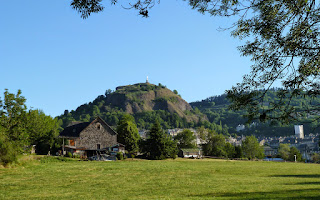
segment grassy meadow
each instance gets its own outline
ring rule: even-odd
[[[205,159],[201,160],[181,159],[160,161],[138,160],[130,160],[110,162],[72,161],[65,162],[50,158],[49,159],[29,161],[19,166],[12,168],[0,168],[0,199],[320,199],[320,165],[299,163],[283,163],[256,161],[233,161]]]

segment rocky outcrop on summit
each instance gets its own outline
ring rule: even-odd
[[[196,116],[190,112],[187,115],[188,111],[192,111],[192,107],[184,100],[177,94],[168,89],[160,84],[158,86],[153,84],[145,83],[139,83],[137,84],[117,87],[115,92],[111,93],[106,98],[105,104],[113,108],[117,107],[128,113],[133,114],[141,112],[151,111],[156,110],[163,110],[178,114],[179,116],[187,119],[187,121],[198,121],[199,117]]]

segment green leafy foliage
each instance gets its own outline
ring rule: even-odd
[[[225,156],[228,158],[235,158],[236,156],[236,151],[235,146],[228,142],[226,142],[224,149],[225,147]]]
[[[17,161],[17,151],[13,145],[9,140],[4,132],[1,131],[1,128],[0,131],[0,164],[2,164],[5,166],[9,164],[10,163]]]
[[[122,152],[118,152],[116,156],[117,158],[117,160],[123,160],[124,158],[124,156]]]
[[[225,138],[224,136],[220,134],[216,134],[209,138],[207,143],[203,145],[203,150],[206,156],[207,155],[219,157],[225,157],[227,156],[226,151],[226,147],[225,149],[226,143]]]
[[[21,153],[27,151],[31,145],[36,145],[37,153],[41,153],[46,154],[55,147],[59,147],[60,142],[57,138],[58,134],[58,125],[57,120],[45,115],[42,111],[36,110],[29,110],[28,112],[25,103],[26,99],[21,94],[21,90],[18,90],[16,95],[5,90],[4,95],[4,101],[0,101],[0,163],[7,164],[16,160],[16,156]]]
[[[258,140],[253,136],[247,136],[243,142],[242,143],[242,147],[244,156],[251,160],[257,158],[264,158],[264,152],[263,147],[259,145]]]
[[[288,144],[280,144],[279,146],[278,153],[283,160],[289,160],[290,152],[290,145]]]
[[[320,154],[319,153],[315,153],[311,156],[313,157],[311,158],[314,163],[320,163]]]
[[[120,120],[118,125],[117,128],[118,137],[117,140],[118,142],[124,144],[127,151],[132,154],[132,153],[135,154],[138,152],[139,148],[138,144],[140,137],[138,130],[133,117],[131,115],[127,114],[125,116],[124,114],[121,120]]]
[[[188,129],[184,129],[183,131],[178,133],[174,138],[175,141],[177,141],[178,147],[179,148],[196,148],[196,137],[193,132]]]
[[[295,161],[295,158],[297,162],[299,162],[304,161],[300,152],[296,147],[290,147],[290,151],[288,160],[291,161]]]

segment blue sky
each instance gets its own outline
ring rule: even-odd
[[[136,11],[123,9],[120,4],[116,6],[110,6],[106,0],[106,10],[99,14],[95,14],[85,20],[81,19],[78,13],[69,7],[70,1],[64,0],[51,1],[47,0],[14,0],[16,1],[1,1],[0,13],[0,93],[3,94],[5,87],[14,94],[19,88],[26,98],[28,107],[40,109],[54,117],[63,113],[66,109],[70,110],[75,109],[80,105],[93,100],[99,95],[104,94],[107,89],[114,90],[117,86],[133,84],[146,81],[148,75],[149,81],[154,84],[162,83],[172,90],[176,89],[186,101],[190,102],[203,99],[213,95],[219,95],[242,80],[242,76],[250,71],[251,59],[240,56],[237,47],[245,42],[231,37],[228,31],[218,31],[218,27],[230,27],[232,19],[213,17],[203,15],[192,9],[183,0],[164,0],[150,11],[150,17],[146,19],[139,16]]]

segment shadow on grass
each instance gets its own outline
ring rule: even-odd
[[[285,184],[288,185],[319,185],[320,187],[320,182],[297,182],[299,183],[295,183]],[[320,192],[320,189],[319,190]]]
[[[270,177],[281,177],[296,178],[320,178],[320,174],[307,174],[301,175],[301,174],[299,175],[273,175]]]
[[[319,189],[302,189],[300,190],[284,190],[280,191],[264,192],[235,192],[215,193],[209,193],[194,195],[190,195],[190,197],[210,198],[219,197],[229,198],[242,199],[246,199],[250,200],[257,199],[286,199],[297,200],[304,199],[319,200],[320,198]]]

